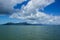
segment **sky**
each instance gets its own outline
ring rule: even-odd
[[[59,24],[60,26],[60,21],[59,23],[60,19],[60,7],[59,3],[60,5],[60,0],[36,0],[38,1],[34,0],[0,0],[0,24],[4,24],[10,22],[17,23],[21,22],[25,22],[33,24],[56,24],[54,25]],[[7,3],[6,4],[6,2],[7,2]]]

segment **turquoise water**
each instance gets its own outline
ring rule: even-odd
[[[40,26],[28,25],[0,25],[0,40],[60,40],[60,26]]]

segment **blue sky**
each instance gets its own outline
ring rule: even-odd
[[[60,16],[60,5],[59,4],[60,4],[60,0],[55,0],[55,2],[51,4],[44,8],[44,10],[42,10],[45,14],[48,14],[48,15],[55,15],[55,16]],[[18,18],[11,18],[9,16],[13,13],[9,13],[9,12],[8,13],[6,12],[4,13],[3,9],[2,9],[2,13],[0,9],[0,24],[3,24],[8,22],[14,22],[14,23],[23,22],[26,20],[18,19]],[[30,0],[24,1],[22,3],[17,3],[14,7],[15,10],[20,10],[24,4],[26,6],[28,4]],[[36,21],[35,19],[34,21]],[[2,7],[4,7],[2,6]],[[0,5],[1,6],[1,5]],[[1,7],[0,7],[1,8]],[[41,10],[40,10],[41,11]],[[16,13],[17,14],[17,13]],[[43,22],[42,23],[43,23]]]
[[[60,17],[60,7],[59,3],[60,5],[60,0],[55,0],[55,3],[54,3],[50,5],[45,8],[44,12],[53,14],[54,15],[59,15]]]

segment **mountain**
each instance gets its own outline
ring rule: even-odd
[[[16,23],[8,22],[10,23],[2,24],[3,25],[35,25],[46,26],[60,26],[60,25],[56,25],[50,24],[32,24],[25,22],[20,23],[22,22],[19,23]]]
[[[10,23],[12,22],[4,24],[2,25],[30,25],[30,24],[26,22],[18,23]]]
[[[42,24],[32,24],[25,22],[16,23],[8,22],[10,23],[1,24],[4,25],[44,25]]]

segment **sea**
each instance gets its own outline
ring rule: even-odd
[[[58,26],[46,26],[34,25],[0,25],[0,40],[60,40],[60,26],[56,25]]]

